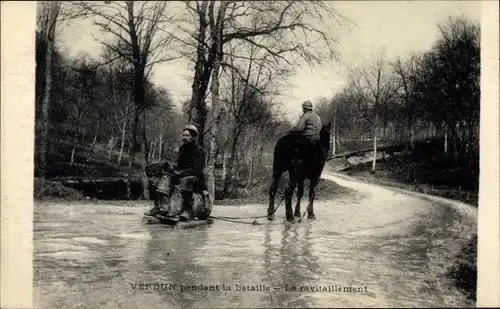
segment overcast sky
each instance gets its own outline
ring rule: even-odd
[[[437,24],[444,21],[450,16],[463,16],[479,22],[481,17],[481,6],[480,1],[338,1],[334,3],[338,11],[356,24],[342,27],[332,23],[332,27],[339,28],[334,31],[339,39],[338,50],[341,62],[316,68],[302,67],[297,69],[296,74],[288,81],[294,85],[287,94],[289,98],[283,101],[283,109],[288,112],[291,119],[295,119],[301,110],[300,105],[303,101],[308,99],[314,102],[319,96],[329,97],[339,90],[345,82],[345,76],[344,69],[346,65],[355,65],[369,60],[379,52],[384,51],[390,60],[398,56],[404,56],[411,52],[428,50],[437,36]],[[178,60],[166,64],[158,65],[153,72],[153,82],[168,88],[177,104],[181,101],[190,97],[190,89],[193,72],[187,69],[187,61]],[[94,42],[91,34],[96,29],[87,22],[73,23],[71,27],[63,29],[59,38],[61,47],[69,52],[73,56],[83,51],[95,56],[100,50],[99,43]]]

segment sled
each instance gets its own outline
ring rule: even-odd
[[[143,215],[142,221],[146,224],[163,224],[178,229],[183,229],[212,224],[214,222],[210,217],[204,220],[196,219],[192,219],[188,221],[183,221],[177,216],[167,216],[161,212],[157,214],[152,216],[147,215]]]

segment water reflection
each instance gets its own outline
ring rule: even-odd
[[[314,279],[317,274],[318,267],[317,258],[312,249],[311,228],[310,224],[307,223],[303,225],[295,224],[285,224],[285,226],[267,225],[264,230],[264,257],[265,277],[267,282],[274,288],[280,288],[275,290],[270,295],[269,303],[274,307],[315,307],[315,299],[307,296],[305,292],[295,291],[289,291],[294,287],[298,288]],[[278,242],[273,242],[274,239],[278,239]]]
[[[257,226],[218,221],[214,225],[183,230],[174,230],[163,225],[145,225],[139,222],[137,215],[125,213],[123,209],[105,206],[89,209],[78,206],[71,209],[74,219],[68,219],[66,206],[39,207],[34,228],[35,303],[37,308],[149,308],[326,307],[330,306],[357,307],[463,306],[468,304],[454,291],[440,268],[452,258],[451,248],[458,240],[454,229],[468,229],[465,222],[461,222],[458,214],[445,207],[424,204],[418,200],[409,200],[404,204],[366,204],[361,212],[349,206],[322,207],[321,219],[294,224],[271,223]],[[264,285],[281,289],[268,292],[180,291],[179,284],[188,286],[227,284]],[[323,284],[356,285],[368,286],[369,293],[348,294],[344,293],[284,291],[285,286],[318,285]],[[129,283],[178,284],[174,290],[146,290],[132,289]],[[220,215],[235,216],[244,210],[229,207],[219,209]]]
[[[196,286],[202,284],[203,280],[206,276],[206,268],[197,263],[203,250],[206,245],[207,239],[207,228],[204,227],[185,230],[161,229],[151,229],[149,233],[151,237],[144,252],[145,269],[150,275],[152,281],[164,284],[160,292],[162,304],[170,304],[178,308],[189,308],[200,307],[195,303],[204,299],[203,291],[181,291],[181,286]]]

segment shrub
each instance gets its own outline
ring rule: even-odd
[[[61,182],[55,181],[50,181],[38,178],[34,178],[34,199],[41,199],[49,197],[61,197],[77,199],[84,199],[82,193],[75,189],[64,186]]]

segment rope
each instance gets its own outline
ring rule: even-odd
[[[265,218],[268,216],[266,215],[262,216],[258,216],[242,217],[236,217],[216,216],[209,216],[209,218],[215,219],[223,221],[239,223],[257,225],[259,224],[256,219]],[[277,210],[280,206],[285,197],[285,194],[283,194],[283,197],[275,208],[271,215],[274,215]],[[254,219],[254,221],[250,222],[235,221],[238,220],[243,220],[245,219]]]
[[[209,216],[209,218],[224,221],[236,223],[249,224],[256,225],[260,225],[260,223],[258,223],[256,219],[265,218],[268,216],[266,215],[264,216],[260,216],[240,217],[236,217],[216,216],[218,217],[213,216]],[[285,197],[287,193],[283,194],[282,198],[278,204],[275,208],[271,215],[274,215],[277,210],[280,206]],[[315,195],[323,179],[322,180],[320,176],[318,184],[315,188],[314,191],[314,195]],[[305,216],[308,207],[307,206],[302,216],[298,221],[300,223]],[[243,220],[246,219],[255,219],[251,222],[247,222],[237,221],[238,220]],[[326,162],[329,158],[325,158],[322,163]]]

